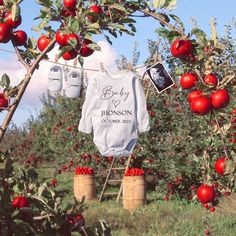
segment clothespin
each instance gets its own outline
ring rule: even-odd
[[[127,70],[130,71],[134,71],[133,65],[130,61],[127,65]]]
[[[78,61],[76,57],[73,62],[73,66],[76,67],[77,67],[77,66]]]
[[[100,71],[104,73],[105,71],[106,73],[105,68],[103,62],[100,62]]]
[[[107,74],[109,76],[108,72],[106,71],[103,63],[101,61],[100,63],[100,71]]]
[[[55,56],[55,62],[58,63],[59,57],[59,55],[57,53]]]

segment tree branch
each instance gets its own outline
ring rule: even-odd
[[[28,63],[24,61],[24,60],[21,55],[18,48],[15,43],[13,39],[11,39],[11,41],[14,47],[16,53],[18,57],[18,60],[25,66],[28,71],[29,69],[30,68]]]
[[[44,50],[35,60],[33,64],[31,65],[27,71],[27,73],[24,78],[19,90],[18,94],[17,94],[15,103],[10,107],[8,112],[6,116],[0,129],[0,144],[2,140],[9,124],[16,110],[27,87],[29,83],[33,73],[38,66],[40,62],[45,56],[49,51],[51,47],[55,44],[56,40],[56,38],[55,37],[52,41]]]
[[[38,221],[42,220],[47,219],[51,216],[49,215],[44,215],[42,216],[37,216],[33,217],[33,220]]]
[[[181,30],[175,26],[171,24],[166,21],[164,20],[166,19],[161,18],[157,13],[142,9],[138,10],[145,14],[152,17],[160,22],[166,26],[170,29],[174,31],[176,31],[180,34],[182,38],[186,38],[187,37],[182,30]]]

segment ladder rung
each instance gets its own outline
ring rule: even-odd
[[[120,179],[112,179],[108,180],[108,182],[122,182],[122,180]]]
[[[103,193],[103,195],[118,195],[118,192],[105,192],[107,193]]]

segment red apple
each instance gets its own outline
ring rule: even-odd
[[[202,202],[203,203],[208,203],[214,201],[216,194],[214,188],[211,186],[202,184],[197,190],[197,195],[198,201]]]
[[[71,33],[69,34],[67,34],[64,39],[65,45],[70,45],[70,41],[74,41],[77,46],[75,47],[78,48],[79,46],[79,38],[77,34]]]
[[[72,16],[76,16],[76,11],[75,10],[71,10],[63,9],[61,15],[61,16],[66,17]]]
[[[71,60],[77,57],[78,56],[78,52],[74,49],[71,50],[66,52],[62,54],[62,58],[65,60]]]
[[[41,36],[38,40],[37,45],[39,50],[42,51],[50,44],[51,40],[48,36],[42,35],[44,36]]]
[[[64,0],[63,3],[64,1],[64,5],[67,9],[71,10],[75,10],[76,8],[77,0]]]
[[[209,75],[205,75],[203,79],[204,83],[214,88],[218,85],[218,78],[213,74],[207,74]]]
[[[225,157],[223,158],[219,158],[219,159],[215,161],[214,165],[214,169],[219,175],[223,175],[225,172],[226,163],[226,159]]]
[[[180,79],[180,83],[183,89],[190,89],[196,86],[198,79],[197,75],[193,73],[184,73],[186,74],[182,74]]]
[[[56,42],[61,46],[65,46],[66,44],[65,40],[66,36],[66,34],[65,34],[59,30],[56,32]]]
[[[229,94],[226,89],[221,89],[219,90],[218,90],[210,94],[210,99],[212,104],[215,109],[219,109],[224,107],[228,105],[230,101],[230,98]]]
[[[11,29],[8,25],[4,23],[0,23],[0,43],[6,43],[10,40],[11,36]]]
[[[88,39],[84,39],[83,38],[82,43],[79,53],[82,57],[87,57],[93,54],[94,50],[88,47],[88,45],[94,43],[90,40]]]
[[[27,35],[24,31],[20,30],[16,31],[13,33],[13,39],[16,45],[18,46],[22,46],[26,44],[27,39]]]
[[[189,103],[191,103],[193,99],[199,97],[203,96],[203,92],[199,90],[195,90],[189,93],[187,98]]]
[[[18,209],[26,207],[30,207],[30,204],[28,200],[25,196],[17,196],[19,197],[15,197],[12,202],[12,206],[15,208],[20,208]]]
[[[0,111],[2,107],[3,108],[7,108],[9,103],[9,100],[4,93],[0,93]]]
[[[103,10],[100,6],[96,5],[92,5],[94,6],[90,6],[88,10],[89,13],[94,13],[90,15],[87,15],[87,17],[89,20],[90,21],[93,23],[95,23],[103,13]]]
[[[211,107],[211,103],[209,98],[205,96],[201,96],[201,97],[194,98],[191,102],[190,104],[191,110],[195,113],[199,115],[206,115],[209,111],[210,113]]]
[[[12,13],[11,12],[7,12],[9,13],[6,13],[4,20],[4,24],[5,22],[8,26],[9,24],[9,27],[14,28],[16,28],[21,24],[22,20],[21,16],[20,16],[16,19],[13,21],[12,17]]]
[[[171,46],[171,53],[173,57],[180,58],[184,59],[192,55],[193,51],[193,47],[191,41],[182,39],[178,39],[174,41]]]

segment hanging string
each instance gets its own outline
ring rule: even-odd
[[[75,65],[70,65],[63,63],[57,62],[59,61],[54,61],[47,59],[43,59],[43,61],[59,65],[68,67],[77,69],[81,69],[87,71],[92,71],[99,72],[100,70],[100,69],[84,68],[83,68],[76,66],[76,63],[73,64]],[[0,51],[8,52],[9,53],[16,54],[16,52],[11,50],[0,48]],[[140,69],[146,67],[146,65],[141,65],[140,66],[136,66],[133,68],[137,69]]]

